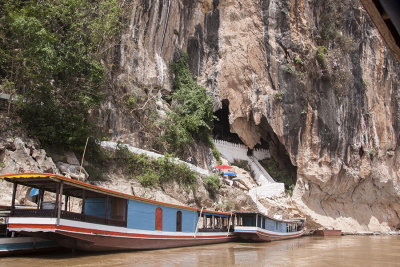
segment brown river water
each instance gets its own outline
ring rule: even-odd
[[[0,266],[27,266],[32,267],[39,266],[43,267],[80,266],[155,266],[159,267],[180,266],[204,266],[208,267],[215,266],[309,266],[400,266],[400,236],[343,236],[341,237],[304,237],[296,239],[263,243],[229,243],[213,245],[146,251],[93,254],[84,253],[60,252],[47,254],[0,258]]]

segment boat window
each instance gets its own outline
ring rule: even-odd
[[[162,230],[162,209],[158,207],[157,209],[156,207],[155,214],[155,230],[163,231]]]
[[[176,231],[178,232],[182,232],[182,213],[181,211],[177,211],[176,218]]]
[[[215,228],[217,229],[221,228],[221,217],[215,217],[216,219]]]
[[[212,229],[213,227],[213,217],[211,216],[206,216],[207,223],[206,224],[207,228],[206,226],[207,229]]]
[[[244,226],[243,222],[243,218],[241,215],[237,217],[237,225],[240,226]]]
[[[254,215],[250,215],[248,216],[244,216],[243,219],[243,224],[241,225],[246,226],[256,226],[256,216]]]
[[[202,229],[206,229],[207,227],[207,218],[204,214],[201,216],[202,224]]]

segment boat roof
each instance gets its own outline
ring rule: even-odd
[[[57,174],[41,173],[16,173],[14,174],[10,174],[0,175],[0,179],[30,187],[52,192],[56,192],[56,185],[61,182],[63,183],[63,194],[75,197],[82,198],[83,196],[83,189],[85,189],[86,197],[100,197],[105,195],[132,200],[140,201],[158,205],[194,211],[202,211],[203,214],[212,215],[231,215],[231,212],[221,212],[195,208],[167,203],[144,198],[127,194],[104,188],[89,184]]]
[[[268,218],[272,220],[283,222],[290,222],[294,223],[302,221],[305,221],[305,218],[299,218],[283,219],[279,219],[273,218],[258,211],[252,210],[247,210],[243,211],[242,210],[238,211],[234,211],[234,214],[243,215],[254,215],[258,214]]]

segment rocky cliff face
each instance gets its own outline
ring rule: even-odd
[[[130,13],[120,46],[113,51],[115,57],[112,76],[114,96],[149,90],[158,101],[162,93],[171,91],[171,79],[168,69],[169,62],[181,51],[188,51],[192,72],[215,99],[215,110],[222,108],[222,102],[228,103],[230,130],[238,135],[243,142],[251,148],[261,142],[268,143],[273,157],[297,174],[297,183],[293,198],[296,206],[322,224],[347,230],[389,230],[400,225],[399,151],[398,146],[400,121],[399,112],[399,66],[390,53],[358,0],[323,1],[311,0],[261,0],[255,1],[237,0],[215,1],[163,0],[141,0],[127,5]],[[145,129],[140,128],[118,105],[116,96],[105,105],[100,114],[104,127],[108,127],[114,136],[127,139],[134,143],[144,139]],[[160,100],[157,108],[161,117],[164,107]]]

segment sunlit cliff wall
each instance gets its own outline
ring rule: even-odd
[[[169,63],[182,51],[188,51],[191,71],[214,98],[215,110],[220,109],[222,100],[229,100],[229,119],[231,131],[237,133],[243,142],[252,149],[262,139],[269,144],[272,156],[278,160],[287,156],[290,165],[297,170],[297,183],[293,198],[297,207],[323,225],[349,230],[389,230],[400,224],[399,151],[398,146],[400,122],[399,103],[399,79],[400,69],[358,0],[323,1],[313,0],[225,0],[203,1],[181,0],[142,0],[124,3],[130,10],[120,44],[113,52],[115,56],[112,77],[114,94],[119,95],[146,87],[162,94],[171,90],[171,79],[168,68]],[[111,98],[99,114],[113,136],[123,136],[133,141],[145,136]]]

